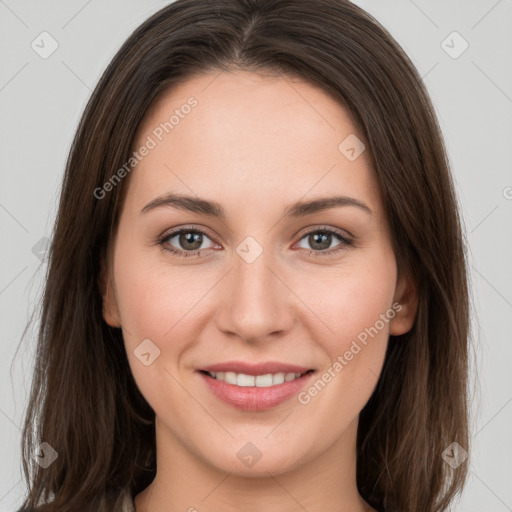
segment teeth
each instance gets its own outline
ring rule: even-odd
[[[237,377],[235,373],[233,372],[225,372],[224,377],[224,381],[230,384],[232,384],[236,385],[237,383]],[[215,372],[212,376],[216,377]]]
[[[289,382],[301,376],[301,373],[284,373],[268,374],[255,376],[244,374],[238,374],[234,372],[208,372],[212,377],[230,384],[242,387],[268,387],[278,385],[285,382]]]
[[[243,374],[238,374],[236,377],[236,383],[238,386],[245,387],[254,386],[255,384],[255,378],[256,377]]]
[[[254,377],[255,384],[253,384],[257,387],[268,387],[273,385],[273,377],[270,373],[265,375],[261,375]],[[283,376],[283,380],[284,382],[284,378]],[[278,382],[275,383],[278,384]]]

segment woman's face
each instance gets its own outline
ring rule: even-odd
[[[140,390],[157,415],[157,437],[170,448],[214,467],[244,475],[277,474],[306,464],[337,444],[354,445],[358,416],[375,388],[383,364],[389,335],[406,333],[412,326],[415,310],[415,292],[409,281],[397,280],[397,266],[381,198],[361,138],[345,109],[320,89],[306,82],[239,72],[197,76],[159,97],[147,114],[136,136],[137,164],[130,172],[128,190],[114,241],[103,313],[108,324],[122,327],[130,368]],[[221,375],[209,376],[203,370],[214,366]],[[319,199],[339,198],[320,207]]]

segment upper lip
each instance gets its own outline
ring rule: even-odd
[[[199,368],[198,370],[210,372],[230,372],[239,373],[256,376],[257,375],[261,375],[279,373],[304,373],[313,369],[311,368],[271,361],[257,364],[253,364],[245,362],[229,361],[215,364]]]

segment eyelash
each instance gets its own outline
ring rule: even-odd
[[[305,233],[299,240],[300,241],[306,237],[316,233],[328,234],[333,235],[340,239],[341,243],[333,248],[325,250],[309,250],[308,256],[321,257],[328,257],[354,245],[354,240],[348,238],[332,228],[324,228],[322,227]],[[171,246],[166,245],[167,241],[182,233],[198,233],[210,238],[206,233],[198,229],[190,227],[185,227],[164,235],[158,239],[158,244],[162,246],[163,249],[170,252],[179,257],[198,257],[207,249],[191,251],[185,251],[179,250]]]

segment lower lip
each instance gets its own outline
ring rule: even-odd
[[[308,382],[315,372],[307,373],[292,381],[269,387],[243,387],[229,384],[224,381],[213,378],[206,374],[198,372],[211,391],[221,400],[236,408],[249,411],[261,411],[270,409],[278,406],[298,393]]]

